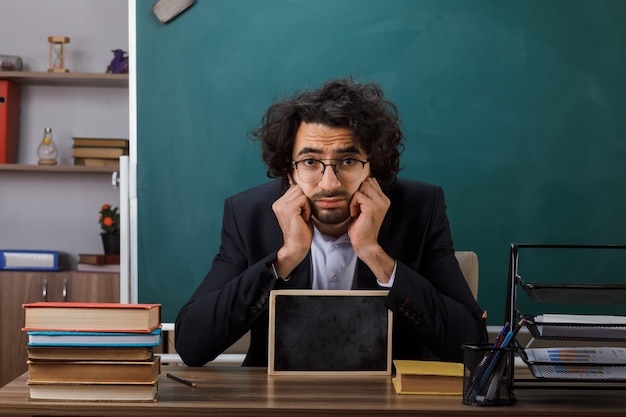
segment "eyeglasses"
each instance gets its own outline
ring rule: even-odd
[[[338,179],[343,183],[351,183],[359,181],[362,175],[365,165],[370,161],[362,161],[354,158],[334,159],[323,159],[326,161],[335,161],[337,162],[327,164],[318,159],[306,158],[301,160],[292,162],[297,172],[298,178],[304,183],[316,183],[322,180],[326,167],[332,166],[334,172]]]

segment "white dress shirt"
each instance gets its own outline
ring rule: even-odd
[[[323,234],[314,226],[311,250],[311,263],[313,280],[312,285],[312,289],[326,290],[349,290],[353,288],[356,269],[357,256],[350,242],[348,232],[336,238]],[[389,282],[385,284],[378,282],[381,287],[389,288],[393,285],[396,269],[394,264],[394,269]]]

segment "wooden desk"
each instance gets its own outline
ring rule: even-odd
[[[159,387],[158,402],[145,403],[32,401],[28,399],[27,374],[23,375],[0,389],[0,415],[93,416],[209,416],[256,416],[271,415],[310,416],[419,415],[434,416],[438,415],[523,416],[623,416],[626,403],[622,390],[545,390],[525,389],[516,391],[517,405],[500,407],[478,407],[462,405],[460,396],[430,396],[396,395],[389,377],[381,376],[357,377],[320,377],[268,376],[265,368],[250,368],[211,365],[201,368],[189,368],[181,366],[163,366]],[[197,383],[197,388],[192,388],[164,377],[167,371]]]

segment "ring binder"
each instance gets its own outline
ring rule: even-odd
[[[18,84],[7,80],[0,80],[0,163],[17,163],[19,132],[20,104],[20,88]]]

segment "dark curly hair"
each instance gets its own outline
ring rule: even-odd
[[[401,130],[396,106],[384,97],[382,89],[375,83],[359,83],[349,78],[326,81],[319,89],[300,92],[288,99],[272,104],[266,112],[260,126],[250,132],[250,138],[262,143],[262,157],[268,168],[267,175],[271,178],[286,178],[292,167],[291,160],[295,137],[301,122],[318,123],[337,128],[348,128],[368,156],[371,175],[376,178],[385,192],[390,193],[400,168],[400,155],[403,150],[403,134]]]

